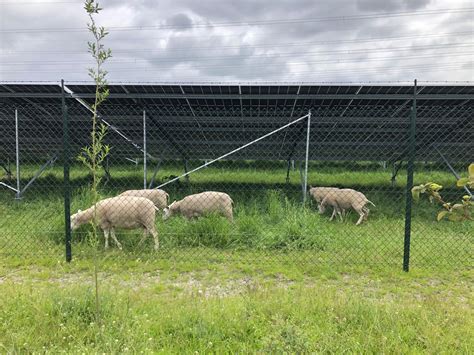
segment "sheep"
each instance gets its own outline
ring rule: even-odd
[[[339,188],[333,187],[316,187],[310,186],[309,195],[317,202],[318,206],[322,201],[330,192],[335,190],[339,190]]]
[[[149,233],[154,237],[154,249],[158,251],[159,245],[158,234],[155,227],[155,213],[158,209],[151,200],[142,197],[126,196],[117,196],[99,201],[93,206],[84,211],[79,210],[77,213],[71,216],[71,229],[76,230],[80,225],[91,222],[96,214],[95,223],[104,231],[105,245],[106,250],[109,246],[109,235],[111,235],[113,240],[121,251],[122,247],[115,235],[115,228],[118,227],[126,229],[134,229],[142,227],[144,231],[143,239],[139,242],[142,243]]]
[[[231,222],[233,221],[233,209],[232,211],[233,201],[229,195],[223,192],[208,191],[187,196],[181,200],[172,202],[168,207],[164,209],[163,219],[166,220],[170,217],[176,214],[180,214],[189,219],[201,216],[206,213],[212,212],[216,212],[224,216]]]
[[[163,190],[157,189],[142,189],[140,190],[128,190],[123,192],[118,196],[127,196],[142,197],[150,199],[154,203],[156,207],[162,210],[168,205],[169,199],[169,194]]]
[[[366,221],[369,214],[369,209],[365,206],[369,203],[375,206],[372,202],[368,200],[364,194],[355,190],[351,189],[340,189],[334,191],[326,196],[322,201],[319,207],[319,211],[321,214],[324,213],[325,209],[328,205],[333,207],[333,211],[332,215],[330,219],[331,221],[335,216],[337,212],[340,217],[342,221],[342,210],[351,208],[355,210],[359,215],[359,219],[355,225],[359,225],[365,218]]]
[[[339,190],[341,189],[334,187],[316,187],[310,186],[309,194],[316,202],[319,208],[320,205],[323,200],[327,195],[332,193],[332,191]],[[345,211],[345,210],[341,211],[344,215]],[[334,214],[334,210],[333,208],[333,212]]]

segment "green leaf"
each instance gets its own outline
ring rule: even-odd
[[[450,211],[444,210],[442,211],[440,211],[437,216],[437,220],[438,222],[442,220],[449,212]]]
[[[416,186],[411,189],[413,199],[416,201],[418,201],[420,197],[420,193],[424,193],[426,190],[425,186],[423,185],[418,185],[420,186]]]
[[[468,184],[469,182],[469,178],[462,178],[457,181],[457,185],[458,187],[462,187]]]
[[[434,183],[429,183],[429,189],[436,192],[442,189],[443,187],[444,186]]]

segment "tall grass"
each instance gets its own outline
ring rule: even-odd
[[[368,222],[356,227],[357,216],[352,212],[344,222],[336,221],[329,222],[329,215],[319,215],[312,203],[304,208],[301,202],[301,189],[299,185],[299,172],[292,170],[290,184],[284,184],[285,169],[277,163],[257,168],[250,166],[232,164],[207,168],[192,176],[189,185],[183,181],[166,187],[172,200],[181,198],[188,194],[208,190],[228,191],[235,202],[233,224],[229,224],[223,217],[213,215],[190,222],[179,216],[164,223],[158,215],[157,224],[162,249],[157,255],[165,255],[167,250],[192,248],[217,252],[227,250],[249,250],[263,253],[300,251],[309,260],[344,262],[350,264],[369,264],[386,263],[397,265],[401,263],[404,229],[404,198],[403,177],[399,177],[397,186],[391,187],[388,172],[379,167],[367,166],[349,171],[338,166],[323,168],[313,163],[309,180],[310,184],[355,187],[364,192],[378,207],[372,208]],[[34,253],[62,253],[63,233],[61,179],[61,169],[53,168],[30,189],[21,201],[16,201],[7,193],[0,195],[0,234],[0,252],[13,255],[19,251]],[[437,207],[423,200],[414,207],[412,254],[414,265],[442,265],[465,266],[474,264],[474,241],[471,235],[473,223],[435,222]],[[112,196],[126,189],[142,186],[141,172],[131,166],[118,166],[111,170],[112,178],[101,190],[102,197]],[[86,186],[89,181],[86,173],[76,165],[71,171],[73,189],[72,212],[89,207],[92,202]],[[138,247],[141,232],[118,231],[118,237],[124,245],[126,255],[152,252],[151,240]],[[435,180],[445,185],[445,192],[454,199],[463,192],[454,188],[455,183],[449,174],[441,171],[422,171],[416,177],[421,182]],[[84,240],[89,227],[85,226],[72,236],[74,251],[88,253]],[[158,181],[169,175],[179,175],[178,167],[171,164],[164,166],[158,175]],[[25,179],[35,170],[27,166],[22,170]]]

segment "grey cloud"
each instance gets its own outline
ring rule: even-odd
[[[177,2],[173,0],[138,0],[130,1],[108,0],[102,2],[104,9],[98,18],[99,23],[111,27],[111,33],[104,42],[113,52],[113,57],[107,64],[110,81],[215,80],[330,80],[352,81],[375,80],[410,80],[420,72],[424,79],[451,80],[472,76],[472,65],[459,64],[460,71],[403,68],[412,65],[432,65],[450,63],[449,53],[430,59],[398,59],[400,52],[390,51],[390,47],[458,41],[467,41],[466,37],[426,38],[364,42],[350,42],[362,38],[374,38],[472,30],[472,13],[426,16],[353,20],[346,19],[328,20],[328,18],[380,12],[409,11],[434,8],[450,8],[449,0],[439,0],[433,5],[429,0],[397,1],[362,0],[355,2],[348,0],[317,1],[311,0],[276,0],[271,2],[251,0],[232,1],[216,0],[184,0]],[[29,33],[0,35],[0,80],[57,80],[62,77],[71,80],[87,80],[86,68],[92,61],[87,51],[86,43],[90,36],[87,31],[42,33],[38,31]],[[81,6],[70,5],[64,6],[43,4],[40,12],[36,6],[0,6],[3,29],[14,28],[84,28],[87,20]],[[299,18],[320,19],[312,22],[265,25],[248,25],[249,22]],[[144,30],[114,30],[113,26],[157,26]],[[47,65],[48,61],[69,61],[69,64]],[[426,53],[435,55],[441,51],[427,49]],[[178,27],[173,29],[159,28],[163,24]],[[369,61],[376,56],[387,57],[379,61]],[[62,16],[50,16],[56,8]],[[234,23],[243,25],[219,26],[223,23]],[[373,52],[379,48],[386,48],[385,53]],[[206,27],[194,26],[203,23],[210,24]],[[366,51],[356,54],[352,52],[361,49]],[[455,58],[459,61],[470,58]]]
[[[169,18],[164,23],[168,26],[172,26],[176,28],[175,30],[178,31],[184,31],[184,30],[192,28],[192,24],[193,22],[191,18],[185,14],[180,13],[182,14],[177,14]]]
[[[432,0],[357,0],[357,9],[362,11],[369,12],[385,12],[407,10],[418,10],[426,7]]]

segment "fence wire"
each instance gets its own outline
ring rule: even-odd
[[[0,159],[2,171],[0,191],[0,254],[10,256],[64,257],[66,236],[64,210],[65,184],[63,170],[65,165],[63,128],[64,118],[69,124],[70,168],[71,222],[73,227],[71,245],[73,259],[89,257],[95,247],[106,257],[187,260],[203,257],[218,261],[310,263],[401,267],[408,249],[410,266],[416,268],[444,266],[467,269],[474,265],[473,221],[436,221],[437,213],[444,208],[422,196],[419,202],[409,203],[413,212],[407,215],[407,178],[409,174],[410,148],[413,148],[413,186],[433,181],[443,186],[441,193],[445,201],[458,202],[470,191],[456,187],[456,174],[467,176],[467,166],[473,161],[473,100],[464,96],[473,93],[472,87],[442,90],[438,87],[420,86],[411,98],[414,87],[286,87],[284,91],[250,87],[245,90],[231,86],[226,89],[188,87],[161,89],[163,94],[155,87],[140,97],[139,93],[109,98],[100,109],[100,121],[109,127],[105,141],[111,152],[100,168],[100,201],[96,206],[99,241],[91,240],[89,234],[93,215],[90,172],[77,160],[82,148],[90,144],[91,113],[83,104],[91,100],[86,95],[82,103],[70,95],[66,96],[67,116],[58,95],[54,99],[8,98],[0,98],[0,120],[1,132]],[[416,124],[415,142],[410,146],[411,120]],[[453,91],[459,94],[459,99],[451,97]]]

